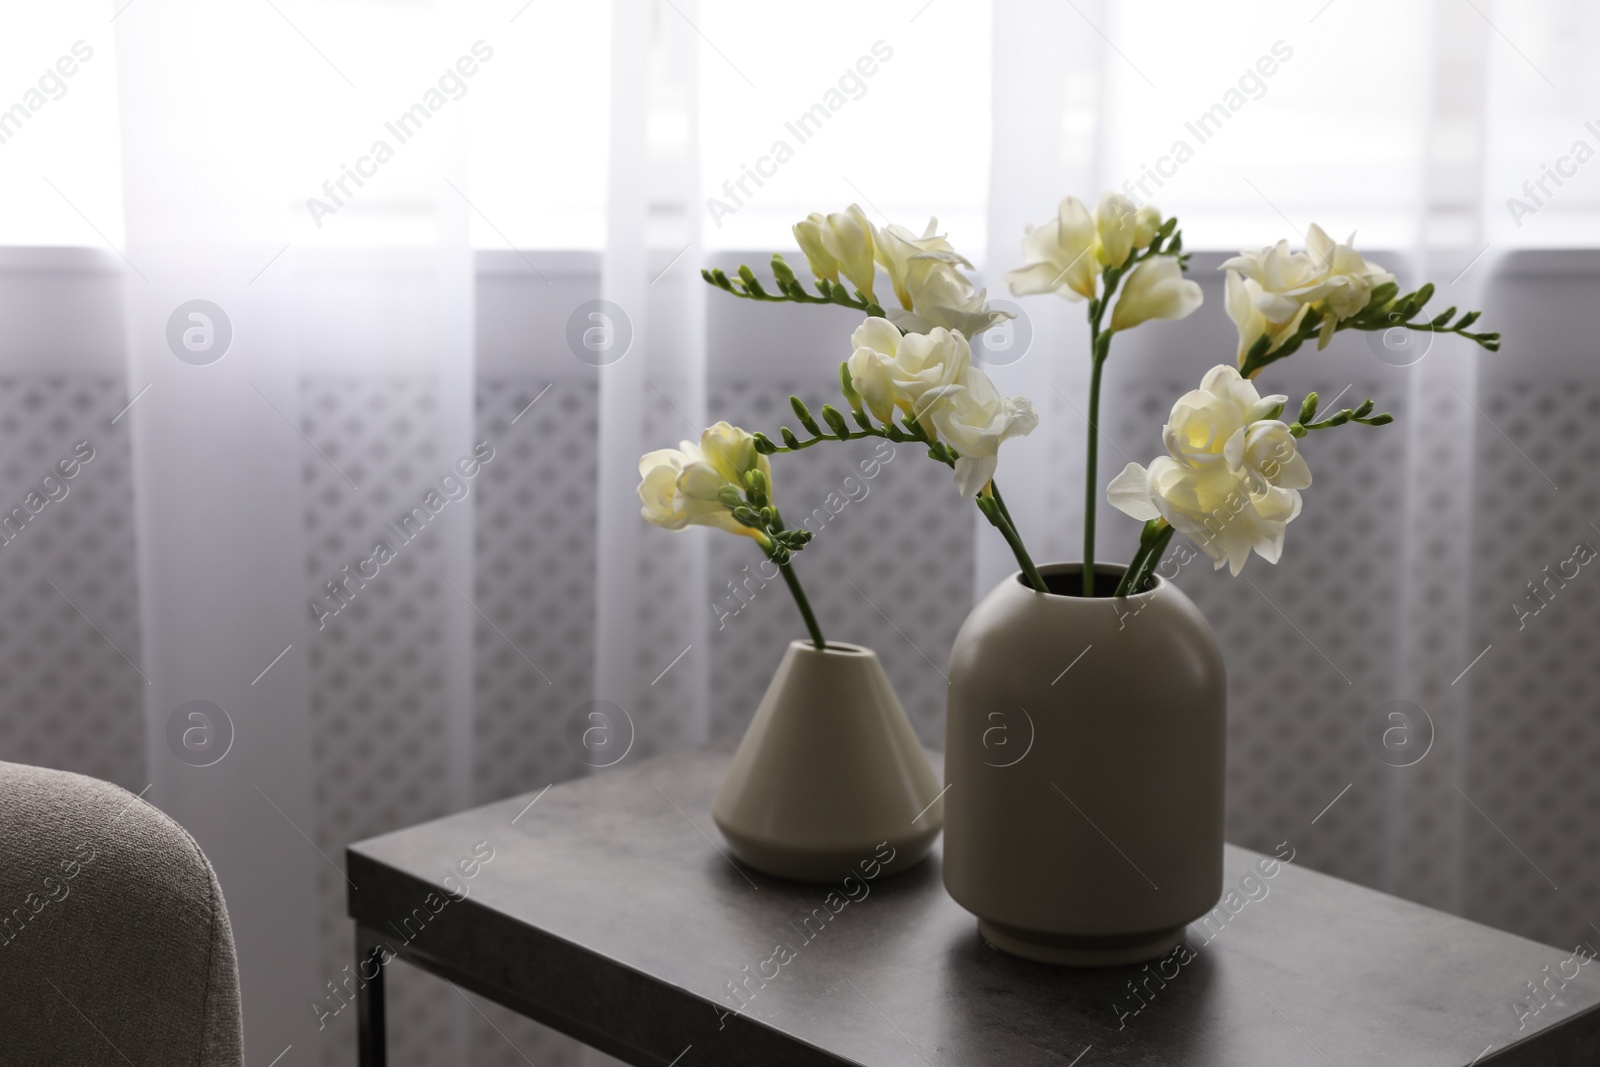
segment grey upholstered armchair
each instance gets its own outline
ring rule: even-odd
[[[188,833],[164,814],[115,785],[74,774],[0,761],[0,1065],[207,1067],[243,1064],[242,1024],[233,940],[219,884],[207,860]]]

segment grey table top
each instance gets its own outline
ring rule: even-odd
[[[1571,954],[1290,864],[1245,884],[1261,855],[1228,846],[1225,885],[1240,892],[1226,921],[1190,927],[1194,958],[1147,983],[1139,1001],[1126,984],[1150,975],[1142,969],[1060,970],[1009,957],[981,943],[973,919],[943,891],[937,857],[895,878],[836,886],[785,883],[743,870],[726,858],[708,811],[729,756],[726,750],[700,748],[640,762],[355,844],[348,849],[351,916],[413,962],[636,1064],[872,1065],[1116,1065],[1392,1067],[1600,1064],[1600,965],[1567,963]],[[1537,1001],[1526,984],[1564,971],[1578,975]]]

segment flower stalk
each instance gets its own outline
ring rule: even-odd
[[[860,429],[852,430],[841,413],[828,404],[819,409],[829,429],[825,430],[802,400],[791,395],[790,402],[798,421],[810,436],[802,439],[787,426],[780,427],[781,445],[759,432],[753,435],[755,449],[762,455],[798,452],[824,442],[841,442],[879,438],[899,443],[912,442],[926,446],[929,457],[954,469],[961,458],[959,452],[931,435],[918,419],[905,415],[898,426],[891,422],[876,424],[864,408],[852,407],[852,416]],[[1005,539],[1030,586],[1040,592],[1048,592],[1048,587],[1026,549],[1005,506],[997,484],[992,478],[974,500],[980,511]],[[847,392],[847,398],[854,403],[860,399]],[[848,380],[848,371],[842,370],[842,377]]]
[[[778,566],[793,597],[815,648],[822,650],[826,648],[826,642],[801,584],[791,565],[789,553],[769,548],[768,557]]]
[[[1099,322],[1097,316],[1091,326],[1095,339],[1090,385],[1086,454],[1085,509],[1083,552],[1082,596],[1089,597],[1094,596],[1096,511],[1099,493],[1097,480],[1099,407],[1104,359],[1099,341]],[[1110,338],[1108,334],[1105,339],[1108,350]]]
[[[828,304],[864,311],[868,316],[883,317],[885,312],[881,306],[858,290],[851,297],[849,288],[842,283],[819,279],[814,283],[819,295],[812,295],[807,291],[780,254],[774,254],[771,264],[778,293],[768,293],[749,266],[739,266],[737,281],[719,269],[702,269],[701,274],[704,281],[736,297],[757,301],[811,304]]]
[[[1474,332],[1469,329],[1482,314],[1478,311],[1470,311],[1458,316],[1454,305],[1432,319],[1417,319],[1436,289],[1430,282],[1411,294],[1399,295],[1397,283],[1390,281],[1373,288],[1369,305],[1356,314],[1329,322],[1331,312],[1314,306],[1308,309],[1297,327],[1275,347],[1270,333],[1263,333],[1244,354],[1240,362],[1241,374],[1251,379],[1267,366],[1293,354],[1308,340],[1318,337],[1320,349],[1334,333],[1352,329],[1367,332],[1379,332],[1396,329],[1439,334],[1455,334],[1472,341],[1488,351],[1498,352],[1502,336],[1497,332]]]
[[[1087,421],[1086,460],[1081,596],[1095,596],[1098,486],[1099,417],[1103,370],[1110,353],[1111,342],[1118,325],[1115,315],[1111,327],[1104,327],[1104,317],[1124,278],[1148,261],[1164,255],[1176,261],[1179,271],[1187,268],[1187,257],[1182,252],[1182,234],[1176,231],[1176,218],[1157,225],[1141,243],[1140,235],[1124,235],[1129,246],[1123,261],[1103,267],[1099,296],[1091,296],[1088,309],[1091,366]],[[1104,226],[1109,233],[1094,236],[1103,246],[1111,235],[1135,228],[1128,218],[1137,214],[1118,204],[1108,208],[1102,201],[1097,228]],[[1088,245],[1078,256],[1095,254],[1095,245]],[[1198,307],[1198,293],[1184,295]],[[1130,313],[1131,325],[1143,320]],[[1087,286],[1092,293],[1094,287],[1091,279]]]

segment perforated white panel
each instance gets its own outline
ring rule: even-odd
[[[30,376],[0,378],[0,518],[21,507],[25,520],[13,516],[0,541],[0,691],[0,759],[60,768],[110,780],[137,792],[146,787],[141,668],[127,418],[112,424],[128,401],[119,376]],[[94,456],[70,479],[41,484],[81,441],[88,441]]]
[[[596,476],[597,391],[592,384],[551,383],[530,378],[495,378],[478,382],[476,439],[492,442],[498,457],[481,474],[475,492],[475,604],[480,611],[475,630],[475,747],[474,800],[484,803],[567,779],[587,770],[566,744],[567,718],[589,698],[594,644],[594,488]],[[473,1064],[479,1067],[566,1067],[579,1063],[581,1048],[575,1042],[475,995],[467,1012]],[[461,996],[441,986],[446,998],[460,1002]]]
[[[483,803],[571,777],[584,769],[566,745],[564,730],[568,715],[589,697],[593,656],[596,391],[592,385],[502,379],[481,381],[478,393],[478,438],[493,443],[498,456],[479,478],[475,493],[476,607],[483,613],[476,625],[475,798]]]
[[[349,842],[445,814],[449,808],[439,624],[443,596],[456,596],[443,582],[438,532],[426,529],[407,544],[385,525],[410,511],[457,457],[438,453],[435,392],[427,379],[312,377],[303,382],[304,476],[308,546],[306,596],[332,606],[325,583],[344,579],[343,568],[369,557],[380,540],[397,553],[374,580],[352,587],[347,604],[314,635],[310,655],[318,848],[337,858]],[[457,1053],[454,1009],[446,1010],[440,992],[456,1000],[448,989],[405,966],[390,968],[392,1060],[403,1065],[448,1062]],[[353,959],[353,935],[345,911],[346,883],[326,865],[319,875],[324,968],[332,979]],[[323,1063],[353,1063],[355,1024],[344,1011],[324,1032]]]
[[[1600,697],[1596,694],[1594,645],[1600,626],[1600,545],[1600,483],[1593,475],[1600,458],[1600,386],[1592,381],[1516,383],[1482,398],[1480,405],[1495,427],[1479,437],[1477,523],[1487,534],[1475,540],[1472,654],[1489,649],[1471,671],[1471,756],[1461,786],[1480,810],[1464,812],[1469,916],[1561,946],[1594,939],[1600,889],[1600,775]]]
[[[705,596],[693,588],[696,550],[708,545],[713,554],[729,536],[704,529],[669,531],[652,528],[641,531],[638,657],[633,690],[638,699],[627,711],[634,721],[635,739],[629,761],[704,740],[695,733],[700,716],[695,713],[691,671],[705,669],[704,657],[718,655],[689,627],[684,607]],[[650,382],[644,388],[641,435],[645,451],[676,446],[684,439],[698,440],[698,429],[688,424],[678,392],[669,384]]]

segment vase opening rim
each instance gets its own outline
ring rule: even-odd
[[[876,653],[867,647],[845,642],[827,641],[823,649],[818,649],[813,642],[808,639],[796,639],[791,642],[791,646],[808,653],[815,654],[830,654],[849,656],[872,656]]]
[[[1126,571],[1126,564],[1095,563],[1096,596],[1084,598],[1079,590],[1083,566],[1081,562],[1041,564],[1037,568],[1050,590],[1044,593],[1034,590],[1020,570],[1012,574],[1012,579],[1030,593],[1055,599],[1072,600],[1111,600],[1117,583]],[[1143,591],[1126,595],[1123,600],[1139,600],[1154,597],[1168,582],[1158,573],[1153,573],[1151,586]],[[1070,590],[1062,593],[1055,590],[1058,585]]]

